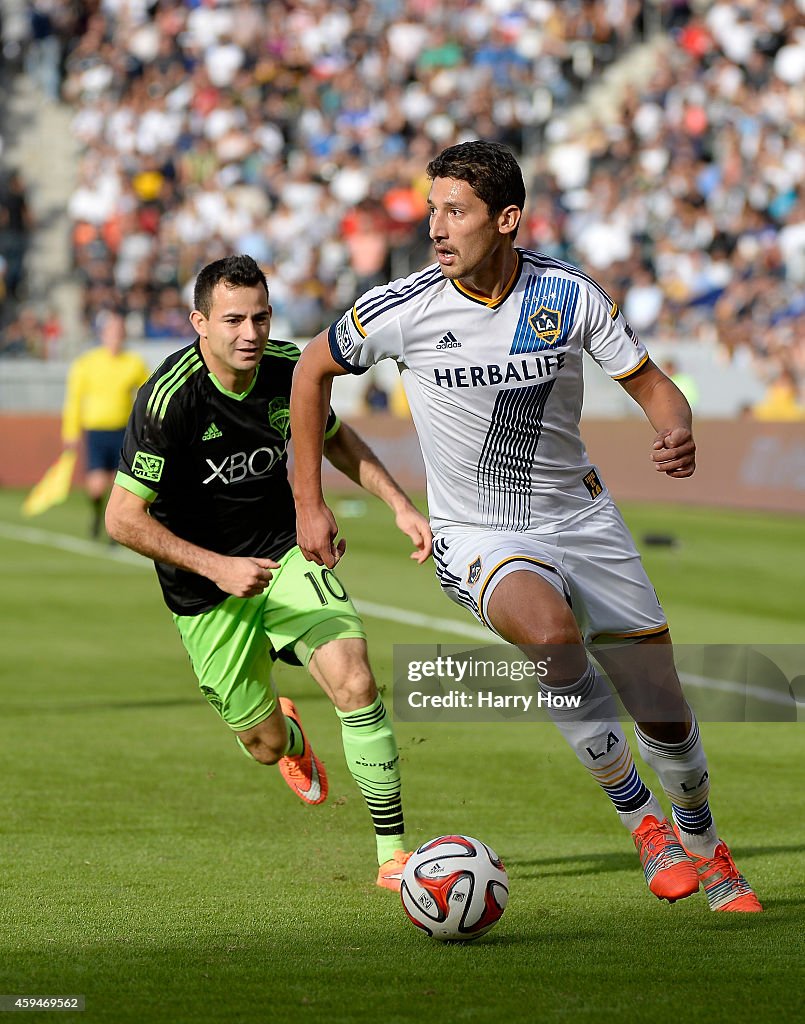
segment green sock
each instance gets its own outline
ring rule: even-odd
[[[347,765],[365,800],[373,821],[376,838],[378,863],[382,864],[393,857],[395,851],[405,849],[404,823],[401,796],[401,783],[398,751],[393,729],[379,694],[370,706],[350,712],[336,711],[341,721],[343,747]]]
[[[304,752],[305,746],[304,738],[301,729],[295,720],[286,715],[285,719],[288,732],[288,745],[286,749],[286,756],[296,757],[300,755]]]

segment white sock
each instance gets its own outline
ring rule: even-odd
[[[576,695],[581,699],[578,708],[549,708],[550,716],[580,761],[610,799],[623,824],[631,833],[647,814],[653,814],[661,821],[665,816],[658,802],[638,774],[626,737],[618,717],[618,710],[612,692],[603,678],[591,663],[582,677],[570,686],[554,687],[540,683],[541,692],[567,697]]]
[[[654,769],[672,805],[672,814],[685,848],[693,855],[711,858],[718,842],[718,834],[708,802],[709,790],[709,771],[696,719],[691,711],[691,730],[682,743],[671,744],[652,739],[635,724],[638,748],[644,761]]]

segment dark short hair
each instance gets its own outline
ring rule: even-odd
[[[467,182],[476,194],[487,205],[491,218],[508,206],[515,205],[522,211],[525,205],[526,191],[520,166],[511,151],[498,143],[480,140],[462,143],[447,148],[427,165],[427,175],[432,180],[436,178],[451,178]]]
[[[234,255],[217,260],[205,266],[199,273],[194,288],[194,308],[200,311],[205,317],[209,317],[212,307],[212,294],[215,286],[221,282],[233,287],[254,287],[260,285],[264,287],[268,298],[268,287],[265,275],[254,259],[247,255]]]

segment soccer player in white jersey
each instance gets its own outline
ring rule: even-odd
[[[291,404],[298,545],[309,560],[333,568],[344,549],[336,545],[337,525],[321,494],[321,452],[333,376],[361,372],[384,357],[398,364],[424,456],[437,571],[443,591],[503,639],[525,649],[544,644],[561,653],[544,688],[553,694],[580,695],[582,712],[556,711],[551,715],[582,764],[605,791],[635,842],[650,891],[671,903],[704,889],[711,910],[760,912],[761,906],[718,833],[709,806],[709,772],[695,716],[686,703],[674,666],[667,622],[629,532],[595,467],[590,464],[579,431],[583,392],[582,359],[586,352],[639,403],[656,434],[649,454],[656,470],[674,478],[690,477],[696,466],[690,407],[679,389],[658,369],[612,299],[595,282],[573,266],[514,245],[526,197],[521,170],[508,149],[479,140],[449,147],[428,165],[430,228],[437,263],[408,277],[366,292],[345,315],[306,347],[295,372]],[[634,721],[638,750],[657,775],[672,805],[671,822],[638,773],[608,685],[588,657],[586,645],[592,644]]]

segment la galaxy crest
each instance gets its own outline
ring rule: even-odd
[[[480,578],[482,570],[482,561],[480,555],[474,559],[468,568],[467,584],[471,587],[475,585]]]
[[[562,327],[562,310],[556,310],[541,304],[537,310],[528,318],[528,322],[540,340],[548,345],[554,345],[558,341]]]

